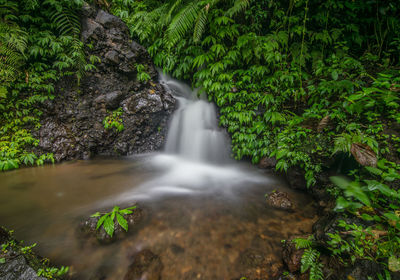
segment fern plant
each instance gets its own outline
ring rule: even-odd
[[[81,27],[80,18],[77,10],[68,6],[62,6],[57,8],[51,16],[51,20],[56,26],[60,34],[61,35],[68,39],[70,47],[67,58],[66,56],[60,57],[62,61],[66,62],[71,59],[70,67],[76,67],[76,75],[79,84],[81,79],[84,75],[86,71],[87,66],[83,43],[80,40]]]
[[[306,239],[302,238],[297,238],[292,241],[295,243],[297,249],[305,249],[301,259],[301,273],[305,273],[308,271],[310,276],[309,277],[310,280],[324,280],[323,270],[323,264],[319,262],[320,254],[314,247],[315,245],[313,241],[313,236]]]
[[[25,53],[27,46],[27,33],[21,28],[17,25],[11,22],[0,20],[0,84],[7,83],[14,81],[20,72],[23,65],[24,65],[26,58]]]

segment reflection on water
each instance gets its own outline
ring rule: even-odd
[[[0,224],[15,230],[16,237],[24,240],[27,244],[38,242],[36,250],[39,254],[48,257],[57,264],[71,265],[77,279],[123,279],[131,262],[131,256],[140,250],[149,249],[160,258],[163,265],[162,279],[238,279],[242,277],[266,279],[278,269],[281,258],[280,241],[292,235],[310,231],[315,212],[306,196],[288,190],[280,180],[263,174],[247,165],[223,166],[202,165],[171,156],[158,154],[116,160],[104,159],[17,170],[0,174]],[[147,211],[146,220],[131,231],[127,238],[107,246],[86,242],[77,231],[78,223],[96,210],[137,202]],[[265,206],[264,193],[277,189],[289,192],[298,209],[292,214]]]

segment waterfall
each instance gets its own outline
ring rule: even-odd
[[[178,104],[178,108],[173,115],[170,125],[166,143],[165,152],[169,154],[176,154],[188,160],[215,163],[224,163],[228,162],[230,153],[228,137],[218,126],[217,113],[214,105],[204,100],[197,97],[197,91],[192,91],[188,86],[165,75],[161,75],[160,82],[176,97]]]
[[[245,164],[233,161],[230,157],[230,142],[227,133],[222,129],[218,127],[218,119],[216,107],[204,98],[198,97],[197,91],[190,88],[187,84],[173,79],[166,75],[160,74],[160,83],[176,98],[178,107],[171,118],[164,151],[160,153],[153,153],[140,156],[142,165],[156,171],[158,175],[147,181],[118,196],[117,200],[108,201],[109,204],[125,201],[140,200],[162,198],[168,195],[196,195],[216,193],[230,195],[237,188],[266,182],[266,178],[256,170]]]

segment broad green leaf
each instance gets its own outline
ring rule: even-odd
[[[101,216],[100,212],[97,212],[93,214],[89,217],[100,217]]]
[[[340,196],[339,196],[336,201],[335,211],[347,209],[349,207],[349,203],[344,197]]]
[[[0,258],[0,264],[4,264],[5,262],[5,258]]]
[[[117,212],[116,218],[117,216],[117,220],[121,227],[126,231],[128,231],[128,223],[124,217],[118,213]]]
[[[100,227],[104,222],[106,218],[107,218],[109,214],[106,214],[101,217],[100,218],[97,223],[96,230],[100,228]]]
[[[330,178],[330,179],[332,182],[333,183],[342,189],[346,189],[349,185],[350,184],[350,180],[347,179],[343,177],[339,176],[333,176],[331,177]]]
[[[111,237],[113,236],[114,230],[114,221],[110,218],[112,217],[107,216],[107,217],[104,222],[103,226],[107,234]]]
[[[368,206],[370,206],[370,201],[367,195],[361,188],[358,183],[359,182],[351,182],[345,191],[346,196],[350,196],[355,198],[361,202]]]
[[[400,194],[390,188],[386,185],[379,182],[375,180],[365,180],[365,181],[367,184],[369,190],[371,191],[378,190],[384,195],[390,197],[400,198]]]
[[[120,210],[119,213],[125,215],[134,213],[130,210],[124,209],[122,210]]]

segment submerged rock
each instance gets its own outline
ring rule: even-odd
[[[96,230],[98,219],[99,221],[100,217],[89,217],[88,219],[82,222],[79,226],[79,232],[85,236],[85,237],[94,238],[101,244],[106,244],[111,243],[126,236],[127,232],[120,226],[116,219],[114,221],[114,233],[112,237],[108,235],[102,226],[97,230]],[[128,232],[134,231],[138,224],[143,220],[144,216],[144,210],[140,208],[134,209],[132,214],[123,215],[128,223]]]
[[[288,194],[284,192],[278,191],[274,191],[266,196],[266,200],[268,204],[269,205],[275,208],[285,210],[294,210],[294,205],[290,199]]]
[[[151,250],[145,249],[133,255],[133,261],[129,267],[127,272],[123,280],[139,280],[143,279],[150,280],[157,280],[161,279],[162,269],[163,271],[163,265],[159,256],[154,254]]]
[[[237,265],[239,266],[242,274],[240,275],[248,279],[271,279],[275,279],[280,273],[282,269],[282,264],[276,261],[264,251],[254,248],[249,248],[240,253]]]
[[[165,140],[167,123],[170,115],[175,107],[175,100],[157,80],[158,75],[150,57],[145,48],[136,43],[131,41],[128,28],[119,18],[90,6],[86,5],[83,10],[81,39],[87,45],[92,45],[86,51],[87,56],[95,55],[102,61],[96,64],[96,69],[87,72],[78,85],[75,77],[65,76],[57,83],[55,90],[55,99],[47,101],[41,105],[43,112],[41,128],[33,134],[41,141],[37,148],[39,153],[53,153],[56,161],[76,159],[86,159],[98,154],[103,155],[125,155],[153,151],[161,148]],[[121,113],[118,121],[123,124],[124,129],[119,132],[114,128],[106,129],[103,123],[106,117],[111,117],[114,110],[119,108]],[[144,65],[144,70],[150,77],[150,81],[139,81],[137,77],[137,65]]]

